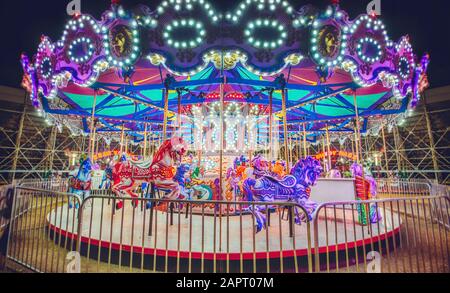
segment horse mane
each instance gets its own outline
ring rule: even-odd
[[[86,165],[86,164],[90,163],[89,157],[88,159],[84,160],[80,166],[78,170],[77,176],[76,177],[77,179],[80,178],[81,173],[85,171],[83,170]],[[91,169],[92,171],[92,167],[91,165]]]
[[[311,157],[306,157],[308,158],[303,159],[296,163],[294,167],[291,171],[292,176],[293,175],[297,173],[302,174],[304,174],[305,171],[309,169],[316,169],[314,168],[319,167],[320,163],[318,161]]]
[[[152,164],[162,161],[162,160],[167,149],[171,149],[172,147],[172,145],[171,140],[166,140],[161,146],[157,152],[155,153]]]

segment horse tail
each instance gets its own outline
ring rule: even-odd
[[[243,188],[245,197],[246,197],[249,202],[253,202],[254,201],[253,196],[252,188],[251,187],[255,185],[256,182],[257,181],[251,178],[250,178],[246,180],[245,180],[243,184]]]

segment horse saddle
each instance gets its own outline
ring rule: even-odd
[[[148,159],[148,160],[135,161],[131,160],[129,161],[132,166],[137,168],[140,169],[149,169],[151,167],[152,163],[152,159]]]
[[[284,178],[280,179],[275,177],[271,175],[267,175],[263,176],[265,177],[271,181],[277,183],[282,186],[286,188],[293,188],[296,184],[297,181],[295,177],[291,175],[285,176]]]
[[[149,168],[143,168],[144,165],[140,165],[141,163],[129,161],[125,163],[122,163],[118,171],[121,177],[134,178],[145,178],[149,176],[151,172]]]
[[[82,181],[76,178],[71,178],[70,181],[70,187],[76,190],[80,190],[85,191],[90,190],[91,185],[91,181],[85,182]]]

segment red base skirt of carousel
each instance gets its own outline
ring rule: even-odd
[[[271,226],[256,235],[253,242],[253,220],[251,215],[221,217],[205,216],[204,222],[201,215],[192,214],[192,229],[190,229],[190,218],[183,213],[176,211],[171,222],[169,213],[154,211],[152,225],[152,236],[149,236],[150,226],[150,210],[126,208],[113,215],[111,207],[105,201],[103,221],[95,215],[100,215],[102,206],[96,203],[93,207],[86,208],[83,217],[83,223],[80,254],[86,257],[89,252],[89,258],[112,264],[120,264],[125,267],[131,266],[140,269],[142,265],[145,270],[165,271],[166,267],[169,272],[177,272],[177,265],[180,272],[187,272],[190,264],[192,272],[201,272],[202,266],[205,272],[213,272],[215,263],[217,272],[226,272],[228,263],[230,272],[240,272],[242,262],[245,272],[255,272],[254,260],[256,260],[256,272],[265,273],[268,269],[268,258],[271,272],[280,272],[282,260],[284,272],[295,272],[295,264],[300,272],[308,272],[308,254],[314,263],[317,252],[320,258],[321,270],[326,270],[327,257],[330,269],[346,266],[348,256],[350,265],[363,262],[366,254],[373,250],[386,252],[386,248],[392,249],[399,244],[398,236],[401,225],[396,214],[387,214],[385,220],[371,226],[371,232],[367,226],[356,224],[353,230],[353,223],[343,220],[353,218],[350,211],[344,216],[343,212],[337,214],[336,223],[330,218],[319,217],[318,230],[318,252],[314,247],[314,237],[313,226],[311,222],[311,245],[309,250],[306,225],[295,225],[294,238],[290,236],[289,221],[283,220],[279,221],[280,216],[276,213],[272,214]],[[75,250],[77,222],[70,218],[73,213],[64,206],[50,212],[47,218],[51,237],[58,243],[66,244],[68,250]]]

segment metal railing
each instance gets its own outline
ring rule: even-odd
[[[427,197],[411,197],[366,201],[357,201],[321,204],[315,214],[314,219],[315,251],[321,250],[325,252],[324,255],[315,254],[315,271],[338,272],[342,271],[347,272],[449,272],[449,248],[448,244],[449,230],[444,223],[448,224],[449,214],[449,198],[445,196],[431,196]],[[329,243],[332,237],[343,239],[342,244],[345,248],[340,250]]]
[[[429,196],[431,193],[431,186],[432,184],[426,181],[395,179],[377,179],[377,193],[379,197],[385,198],[406,197]]]
[[[9,198],[9,194],[7,193],[11,192],[12,186],[10,185],[6,185],[4,186],[0,186],[0,238],[1,238],[3,234],[2,234],[7,225],[9,221],[10,217],[9,213],[7,209]]]
[[[35,272],[63,272],[64,260],[67,253],[55,247],[57,245],[70,250],[74,247],[75,241],[62,238],[63,232],[56,239],[48,224],[48,216],[51,211],[55,211],[55,216],[62,221],[63,211],[67,223],[73,223],[77,222],[77,213],[74,209],[70,210],[68,204],[69,202],[81,204],[77,196],[55,191],[21,187],[16,187],[9,232],[9,238],[7,250],[7,261],[11,260],[16,264]],[[64,228],[67,233],[76,233],[69,224],[64,227],[60,227],[61,232]]]
[[[7,236],[10,218],[11,218],[9,207],[11,203],[13,196],[13,191],[11,185],[6,185],[4,186],[0,186],[0,270],[4,269],[6,259],[5,259],[7,240]]]
[[[62,192],[67,192],[69,188],[69,182],[68,178],[52,178],[50,179],[46,179],[42,180],[38,179],[31,179],[21,180],[17,181],[16,185],[22,187],[40,189],[46,190],[50,190]],[[92,182],[91,187],[92,185],[92,193],[104,194],[106,189],[100,189],[99,187],[102,181],[101,178],[96,177]]]
[[[301,217],[307,218],[303,207],[290,203],[258,203],[268,220],[269,229],[256,233],[256,218],[250,213],[245,211],[245,207],[256,207],[256,203],[227,203],[215,201],[192,202],[155,199],[138,199],[139,203],[138,207],[133,207],[131,198],[121,198],[125,203],[123,209],[115,211],[115,198],[104,196],[92,196],[83,202],[78,210],[69,207],[69,202],[78,201],[76,196],[64,193],[19,187],[16,190],[16,203],[28,200],[31,206],[21,215],[14,214],[11,222],[10,243],[7,256],[9,260],[36,272],[65,272],[70,266],[70,260],[66,260],[67,251],[77,251],[81,257],[81,272],[121,272],[125,271],[164,272],[290,272],[312,271],[311,243],[299,245],[295,242],[300,239],[307,239],[311,229],[309,220],[301,226],[294,225],[292,219],[296,208]],[[167,206],[167,211],[161,211],[158,206]],[[214,212],[205,212],[212,207]],[[295,256],[300,250],[303,255]]]
[[[37,179],[25,180],[21,180],[16,183],[16,186],[18,186],[26,188],[38,189],[52,191],[63,192],[67,192],[67,191],[69,187],[69,182],[67,178],[56,178],[52,179],[48,179],[42,180]]]
[[[366,272],[370,271],[389,272],[449,272],[449,200],[447,187],[430,185],[429,193],[419,193],[414,196],[375,200],[321,204],[309,222],[303,207],[290,203],[266,203],[202,201],[184,201],[141,198],[137,199],[112,197],[105,191],[95,191],[90,198],[81,203],[77,196],[54,190],[45,190],[20,186],[16,188],[13,211],[11,220],[6,264],[20,266],[36,272],[184,272],[188,273],[203,272],[245,273],[272,272]],[[256,234],[256,218],[247,210],[260,205],[267,220],[267,228]],[[295,210],[307,221],[301,225],[294,224]],[[116,200],[124,200],[124,207],[120,210],[115,209]],[[79,209],[70,208],[77,204],[81,205]]]

